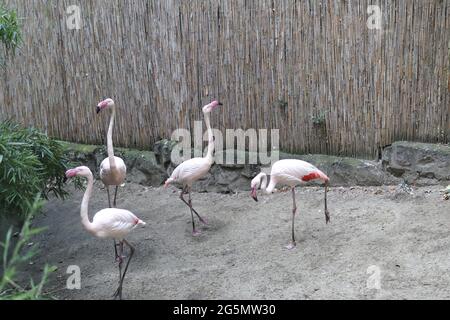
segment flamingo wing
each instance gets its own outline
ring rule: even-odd
[[[189,184],[196,180],[197,180],[204,176],[209,170],[211,165],[206,158],[193,158],[185,161],[175,168],[170,178],[175,182]]]
[[[120,158],[115,156],[115,159],[117,171],[116,176],[113,175],[110,167],[109,158],[105,158],[101,163],[100,166],[100,170],[99,174],[101,179],[105,184],[110,185],[117,185],[121,184],[125,180],[126,174],[127,169],[123,159]]]
[[[123,238],[127,234],[137,226],[142,221],[133,214],[133,213],[127,210],[114,208],[107,208],[109,209],[104,209],[96,213],[93,219],[93,223],[100,237],[109,237],[119,239]]]
[[[277,178],[278,182],[283,183],[290,185],[303,184],[309,181],[317,179],[321,177],[322,172],[310,163],[301,160],[293,159],[285,159],[277,162],[273,165],[271,175]]]

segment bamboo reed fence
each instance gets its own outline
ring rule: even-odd
[[[12,118],[25,124],[42,128],[52,136],[69,141],[98,144],[104,143],[108,118],[106,114],[95,115],[95,106],[100,99],[111,96],[119,109],[114,135],[116,145],[149,149],[156,140],[169,137],[175,128],[192,129],[194,120],[202,120],[201,106],[213,99],[220,99],[225,105],[211,116],[213,126],[222,130],[226,128],[280,128],[280,145],[283,150],[295,152],[377,157],[380,149],[396,140],[409,140],[448,143],[450,135],[450,0],[383,1],[379,0],[266,0],[250,1],[242,0],[192,1],[176,0],[99,0],[93,1],[71,0],[5,0],[8,6],[17,9],[23,19],[24,43],[16,57],[8,59],[8,68],[0,71],[0,118]],[[66,7],[77,4],[81,11],[81,30],[68,30]],[[367,11],[368,5],[379,5],[382,15],[381,30],[369,29],[366,24],[370,15]]]

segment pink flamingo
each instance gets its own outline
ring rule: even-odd
[[[115,207],[118,188],[125,180],[127,167],[124,162],[120,157],[114,156],[113,144],[112,137],[112,131],[113,129],[116,111],[115,104],[112,99],[108,98],[98,103],[96,110],[97,114],[106,108],[110,108],[112,111],[108,130],[107,135],[107,149],[108,157],[103,160],[100,165],[100,178],[104,184],[107,191],[109,207]],[[111,206],[109,186],[115,186],[115,191],[114,195],[113,206]]]
[[[294,221],[297,208],[295,198],[295,186],[300,185],[304,185],[307,181],[318,180],[323,181],[325,185],[325,217],[327,224],[330,220],[329,212],[327,208],[327,191],[329,182],[329,178],[321,171],[311,164],[302,160],[288,159],[283,160],[279,160],[272,165],[270,177],[270,183],[268,183],[266,174],[262,172],[257,175],[251,182],[251,195],[255,201],[258,201],[257,196],[257,190],[259,187],[268,194],[274,192],[275,188],[278,183],[291,187],[293,200],[292,221],[292,242],[286,247],[289,249],[293,249],[296,245],[294,226]]]
[[[179,197],[190,209],[192,222],[193,234],[195,237],[201,233],[195,229],[194,212],[202,223],[206,224],[206,222],[197,212],[192,206],[191,193],[191,188],[193,183],[207,174],[211,166],[214,162],[213,154],[214,150],[214,139],[211,127],[209,114],[216,108],[223,104],[217,101],[213,101],[209,104],[204,106],[202,110],[203,110],[208,136],[208,148],[206,157],[200,158],[193,158],[185,161],[175,168],[170,177],[165,181],[165,187],[168,187],[172,183],[180,183],[183,187]],[[188,203],[183,196],[185,194],[189,195]]]
[[[143,227],[146,223],[138,218],[131,212],[127,210],[113,208],[103,209],[97,212],[94,216],[92,222],[89,221],[88,210],[89,200],[92,194],[94,181],[91,170],[85,166],[81,166],[66,171],[66,177],[71,178],[77,176],[87,178],[88,184],[82,200],[80,212],[82,224],[87,231],[99,238],[110,238],[119,241],[119,254],[117,251],[117,246],[115,246],[116,261],[119,261],[119,285],[113,296],[122,300],[122,288],[124,280],[130,261],[136,249],[124,239],[127,234],[141,224]],[[128,246],[130,250],[130,255],[122,275],[122,269],[123,257],[124,244]]]

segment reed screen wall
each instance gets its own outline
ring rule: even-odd
[[[225,105],[212,115],[212,125],[217,128],[280,128],[280,144],[283,151],[376,157],[380,148],[397,140],[448,142],[450,135],[450,8],[450,0],[379,1],[259,0],[184,1],[106,0],[87,1],[67,0],[6,0],[7,6],[17,9],[23,19],[24,43],[15,58],[8,59],[8,69],[0,71],[0,118],[9,118],[44,129],[52,136],[69,141],[98,144],[104,142],[108,118],[106,114],[95,115],[95,106],[100,99],[112,96],[118,108],[114,138],[116,145],[149,149],[156,140],[169,137],[175,128],[193,128],[193,121],[202,119],[201,106],[213,99],[220,99]],[[374,30],[367,27],[368,5],[379,5],[382,13],[382,30]],[[81,10],[81,30],[70,30],[66,23],[69,16],[65,9],[71,5],[78,5]]]

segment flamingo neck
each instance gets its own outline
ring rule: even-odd
[[[272,177],[271,175],[270,184],[269,182],[266,174],[262,172],[260,174],[261,183],[260,184],[260,189],[266,193],[269,194],[273,191],[276,185],[276,183]]]
[[[270,182],[265,190],[265,191],[267,194],[271,194],[275,188],[276,184],[276,183],[273,178],[271,175],[271,177]]]
[[[267,175],[265,173],[261,172],[260,174],[261,178],[260,187],[261,190],[266,191],[267,185]]]
[[[208,146],[206,158],[207,158],[210,164],[212,164],[214,161],[213,157],[214,149],[214,139],[212,129],[210,123],[210,118],[209,113],[205,113],[204,116],[207,129],[208,139]]]
[[[94,232],[94,229],[92,224],[89,220],[88,213],[89,200],[92,194],[94,181],[92,173],[90,173],[88,177],[87,176],[88,182],[87,187],[82,200],[81,207],[80,211],[81,221],[83,225],[86,230],[92,233]]]
[[[112,114],[111,114],[109,126],[107,136],[107,151],[109,160],[110,168],[110,169],[114,170],[116,168],[116,164],[114,154],[113,147],[112,134],[115,118],[115,106],[112,106]]]

